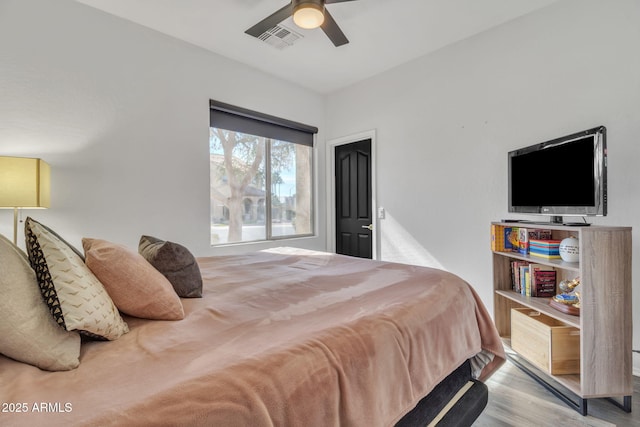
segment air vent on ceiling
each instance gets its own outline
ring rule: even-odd
[[[292,45],[297,41],[303,37],[303,36],[288,28],[282,25],[277,25],[272,28],[268,30],[261,34],[258,38],[266,43],[270,44],[276,48],[281,50]]]

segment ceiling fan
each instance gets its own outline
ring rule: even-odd
[[[279,24],[290,16],[293,16],[294,23],[300,27],[306,29],[321,28],[336,47],[341,46],[348,43],[348,40],[331,15],[325,7],[325,4],[339,3],[355,0],[291,0],[290,3],[245,31],[245,33],[258,38],[264,33]]]

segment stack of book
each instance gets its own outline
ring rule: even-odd
[[[530,241],[533,239],[542,240],[551,239],[551,230],[545,229],[539,229],[524,227],[515,227],[492,224],[491,233],[491,249],[495,251],[508,252],[518,252],[522,254],[528,254],[530,251]]]
[[[524,254],[530,253],[530,244],[531,240],[536,240],[551,239],[551,230],[545,229],[536,229],[520,227],[517,229],[518,233],[517,244],[518,252]]]
[[[556,270],[550,267],[535,264],[531,264],[529,267],[531,276],[530,290],[531,289],[530,295],[534,297],[553,297],[556,293]]]
[[[559,247],[561,240],[543,240],[531,239],[529,242],[529,251],[530,255],[540,257],[547,259],[560,259]]]
[[[491,249],[495,251],[510,252],[518,252],[518,228],[514,227],[509,227],[493,224],[491,225]]]
[[[553,267],[522,261],[515,260],[511,262],[512,282],[512,289],[516,292],[524,296],[541,297],[553,297],[556,293],[556,281],[557,273]]]

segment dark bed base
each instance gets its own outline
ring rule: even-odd
[[[470,364],[467,360],[451,374],[435,387],[433,391],[419,402],[413,410],[408,413],[397,423],[396,427],[426,426],[433,422],[434,426],[442,427],[447,426],[456,427],[471,426],[484,409],[488,399],[488,390],[485,384],[472,378]],[[452,401],[459,392],[461,395],[457,401]]]

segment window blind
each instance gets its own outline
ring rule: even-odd
[[[218,101],[210,100],[210,126],[223,129],[285,141],[313,147],[313,135],[318,132],[318,128],[300,123],[284,119],[224,103]]]

